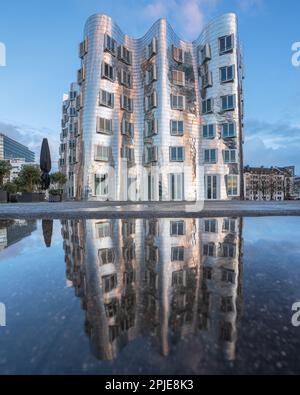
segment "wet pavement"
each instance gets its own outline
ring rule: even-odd
[[[187,374],[254,374],[300,374],[300,327],[292,326],[292,305],[300,299],[300,217],[244,218],[240,217],[194,218],[152,218],[62,220],[0,220],[0,302],[6,311],[6,326],[0,326],[0,374]]]
[[[7,204],[0,204],[0,218],[5,219],[11,218],[15,219],[20,218],[48,218],[52,219],[93,218],[102,218],[149,217],[155,216],[161,218],[186,216],[187,217],[239,216],[279,216],[292,215],[296,216],[300,215],[300,201],[257,202],[255,201],[208,201],[202,202],[142,202],[138,203],[126,202],[73,202],[51,203],[29,203]]]

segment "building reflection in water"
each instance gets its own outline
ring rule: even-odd
[[[30,236],[32,232],[33,232],[37,229],[36,220],[27,220],[19,219],[17,220],[0,220],[0,251],[20,241],[24,238]]]
[[[68,279],[73,285],[76,295],[81,298],[83,308],[86,312],[85,330],[90,339],[93,353],[98,359],[114,360],[122,348],[139,336],[151,336],[159,346],[162,355],[167,356],[180,340],[188,336],[201,337],[206,345],[219,352],[226,360],[234,360],[236,352],[237,330],[241,312],[242,252],[242,218],[210,218],[192,219],[183,219],[149,219],[67,220],[62,222],[62,230]]]

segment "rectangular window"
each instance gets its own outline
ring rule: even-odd
[[[219,51],[220,55],[230,52],[233,50],[234,42],[234,38],[233,34],[231,35],[224,36],[220,38],[219,39]]]
[[[104,44],[105,50],[113,54],[114,55],[116,55],[117,48],[117,44],[115,40],[110,36],[107,33],[105,36]]]
[[[128,88],[131,88],[132,86],[132,80],[131,75],[127,70],[123,69],[122,69],[119,74],[119,80],[120,84]]]
[[[145,162],[148,163],[153,162],[157,162],[158,158],[158,148],[155,146],[147,146],[149,147],[145,147]]]
[[[228,66],[222,67],[220,69],[220,81],[221,83],[232,82],[234,79],[234,65],[230,65],[232,66]]]
[[[76,99],[77,95],[77,92],[75,91],[70,91],[69,96],[69,100],[71,100],[71,101]]]
[[[238,152],[234,149],[229,149],[231,150],[225,150],[223,151],[223,155],[224,163],[236,163],[237,161],[237,157],[236,152]]]
[[[121,125],[121,134],[126,136],[130,138],[133,138],[134,136],[134,124],[130,122],[124,117],[123,117]]]
[[[206,219],[208,220],[204,220],[204,226],[205,232],[212,233],[216,233],[217,231],[217,220],[215,219]]]
[[[222,322],[220,325],[220,340],[228,342],[232,342],[233,336],[233,328],[232,323],[228,322]]]
[[[232,312],[234,309],[233,304],[233,300],[231,296],[221,297],[221,312],[226,313]]]
[[[200,48],[200,60],[201,64],[202,64],[211,59],[211,49],[209,44],[207,43]]]
[[[170,161],[184,161],[184,147],[170,147]]]
[[[146,71],[146,84],[149,84],[157,80],[157,66],[154,64],[150,64],[152,65],[149,65],[147,70]]]
[[[172,136],[183,136],[184,132],[184,122],[181,120],[171,120],[170,123],[170,132]]]
[[[125,95],[123,95],[120,97],[120,101],[121,109],[122,109],[128,112],[133,112],[133,99]]]
[[[112,119],[108,119],[101,117],[97,117],[96,130],[97,133],[105,134],[109,134],[109,135],[113,133],[112,126]]]
[[[232,270],[227,269],[223,268],[222,271],[222,277],[221,281],[223,282],[235,284],[235,272]]]
[[[215,136],[215,125],[213,124],[209,124],[207,125],[203,125],[203,138],[208,139],[213,139]]]
[[[102,222],[96,223],[96,232],[97,238],[102,238],[111,237],[112,234],[111,223],[108,221],[104,222]]]
[[[213,111],[213,99],[210,98],[210,99],[203,100],[202,103],[202,114],[206,114],[214,112]]]
[[[118,299],[112,299],[109,303],[105,304],[105,309],[106,315],[108,318],[112,318],[116,316],[118,312],[119,308],[119,304]]]
[[[83,96],[81,94],[77,94],[79,95],[76,95],[76,110],[79,111],[80,111],[80,110],[83,106]]]
[[[171,95],[171,108],[175,110],[184,110],[185,108],[185,97],[181,95]]]
[[[235,108],[235,104],[236,100],[235,99],[235,95],[226,95],[221,97],[221,107],[222,111],[227,111],[234,110]]]
[[[104,196],[108,195],[108,174],[99,174],[101,175],[96,174],[95,177],[95,195],[98,196]]]
[[[157,134],[158,133],[157,120],[155,119],[149,119],[145,121],[145,136],[146,138],[151,137]]]
[[[184,200],[184,173],[170,173],[169,176],[169,191],[170,199],[173,201],[180,201]]]
[[[204,74],[201,79],[202,81],[202,88],[205,89],[213,86],[212,72],[208,72]]]
[[[157,107],[157,95],[156,91],[153,91],[150,95],[146,96],[145,101],[145,105],[146,111],[150,111],[155,108]]]
[[[172,78],[173,84],[181,86],[184,86],[185,84],[185,73],[183,71],[173,70],[172,73]]]
[[[128,64],[129,65],[133,64],[132,63],[132,55],[131,51],[128,50],[125,46],[121,45],[118,49],[118,55],[119,59]]]
[[[80,43],[79,48],[79,57],[81,58],[85,58],[83,57],[87,54],[88,50],[88,46],[87,45],[88,43],[86,38],[84,41]]]
[[[236,254],[236,248],[235,244],[231,243],[222,243],[220,247],[220,256],[226,258],[234,258]]]
[[[203,255],[206,256],[214,257],[215,255],[215,244],[213,243],[208,243],[203,245]]]
[[[184,284],[184,274],[183,270],[178,270],[180,271],[173,272],[172,275],[172,286],[183,286]]]
[[[204,163],[217,163],[217,150],[215,149],[205,149],[204,152]]]
[[[155,264],[158,262],[159,254],[159,250],[157,246],[149,245],[146,246],[146,252],[145,250],[146,256],[146,260],[150,263]]]
[[[236,130],[235,123],[231,122],[230,123],[226,123],[222,124],[222,136],[224,139],[228,138],[232,138],[236,137]]]
[[[72,117],[76,117],[78,114],[75,107],[70,107],[69,110],[69,116]]]
[[[170,235],[173,236],[181,236],[185,235],[185,222],[182,220],[178,221],[171,221],[170,226]]]
[[[114,67],[109,64],[105,62],[103,62],[102,65],[102,78],[104,78],[108,79],[112,81],[114,81]]]
[[[134,148],[126,147],[122,147],[121,150],[121,158],[126,159],[128,160],[126,161],[133,163],[135,159],[134,152]]]
[[[238,175],[228,175],[227,178],[227,192],[228,196],[238,196]]]
[[[115,107],[114,106],[114,94],[109,92],[102,89],[100,89],[99,98],[99,105],[111,108]]]
[[[128,244],[127,246],[122,248],[122,252],[123,258],[125,262],[126,263],[130,263],[134,260],[136,255],[135,252],[135,245],[133,242],[132,244]]]
[[[181,63],[185,62],[184,61],[184,53],[182,49],[180,48],[178,48],[174,46],[172,48],[173,58],[176,62]]]
[[[184,261],[184,247],[172,247],[171,250],[171,261]]]
[[[147,58],[148,60],[157,53],[157,47],[156,38],[154,37],[148,45],[147,48]]]
[[[109,292],[116,288],[117,286],[117,273],[105,276],[102,277],[102,286],[105,293]]]
[[[85,82],[86,75],[85,66],[84,64],[81,68],[81,69],[78,70],[77,75],[77,81],[79,85],[83,83],[84,80]]]
[[[235,219],[225,218],[223,222],[223,230],[224,232],[228,232],[235,233],[236,231],[236,221]]]
[[[110,147],[100,145],[96,145],[95,148],[95,161],[109,161],[110,155]]]
[[[135,281],[135,271],[133,270],[126,272],[123,273],[123,283],[126,287],[127,284],[127,286],[133,284]]]
[[[98,250],[98,254],[100,265],[111,264],[113,264],[115,260],[115,253],[113,248],[103,248],[105,249],[100,249]]]

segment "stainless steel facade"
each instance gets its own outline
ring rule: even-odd
[[[238,326],[242,311],[242,275],[243,259],[242,218],[204,218],[198,219],[178,218],[170,219],[154,218],[149,220],[141,219],[83,220],[65,220],[62,225],[68,284],[73,287],[77,296],[81,298],[82,306],[85,311],[85,329],[90,340],[93,353],[100,360],[114,360],[125,346],[142,336],[146,339],[152,338],[158,353],[165,357],[174,354],[176,347],[180,348],[180,343],[193,337],[195,344],[204,344],[203,352],[210,352],[228,360],[234,360],[236,356],[236,344],[238,337]],[[202,351],[192,358],[190,353],[184,357],[188,367],[198,362]]]
[[[238,44],[236,15],[226,14],[211,22],[196,41],[189,43],[180,39],[165,19],[158,20],[143,38],[135,39],[125,35],[109,16],[95,14],[89,18],[84,29],[84,40],[80,46],[81,67],[78,73],[78,83],[80,87],[78,136],[76,140],[77,164],[75,175],[75,195],[77,199],[99,200],[166,201],[176,200],[237,199],[243,197],[242,154],[243,132],[242,61]]]

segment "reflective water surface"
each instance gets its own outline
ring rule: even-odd
[[[291,326],[292,305],[300,299],[300,217],[281,218],[145,219],[137,219],[42,221],[0,221],[0,302],[6,306],[6,327],[0,327],[0,374],[90,373],[101,374],[169,374],[236,373],[300,373],[300,327]]]

